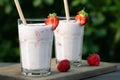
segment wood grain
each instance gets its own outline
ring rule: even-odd
[[[83,60],[82,63],[83,64],[79,67],[70,67],[72,68],[68,71],[70,72],[61,73],[56,70],[56,68],[55,59],[52,59],[51,70],[52,74],[48,76],[44,77],[29,77],[22,75],[20,71],[21,67],[20,66],[22,65],[18,64],[20,63],[8,66],[0,67],[0,80],[17,80],[15,79],[20,80],[75,80],[82,79],[98,75],[111,72],[115,71],[117,68],[117,66],[116,65],[112,63],[102,62],[101,61],[100,66],[92,67],[94,66],[89,66],[86,61],[87,60]]]

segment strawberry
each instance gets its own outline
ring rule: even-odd
[[[63,60],[61,60],[57,66],[57,70],[60,72],[67,72],[70,68],[70,64],[69,60],[65,59]]]
[[[45,24],[48,25],[52,24],[50,25],[52,25],[52,30],[55,30],[59,23],[59,20],[57,16],[56,17],[56,13],[51,13],[53,14],[49,14],[47,19],[45,20]]]
[[[87,57],[87,61],[90,66],[99,66],[100,62],[100,57],[97,53],[93,53],[95,54],[92,54]]]
[[[75,21],[80,23],[81,26],[85,25],[88,21],[88,12],[87,14],[84,10],[80,10],[82,11],[79,11],[77,15],[75,17]]]

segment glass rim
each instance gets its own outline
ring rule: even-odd
[[[63,19],[63,20],[67,18],[64,16],[58,16],[59,19]],[[70,19],[74,20],[75,17],[71,16]]]
[[[34,18],[36,19],[32,18],[25,18],[26,21],[45,21],[47,19],[45,18]],[[19,17],[18,21],[22,21]]]
[[[34,23],[38,22],[42,23],[45,22],[46,18],[34,18],[36,19],[32,18],[25,18],[25,20],[27,24],[32,22],[32,23],[36,22]],[[20,24],[22,23],[22,21],[19,17],[19,19],[17,19],[17,23]]]

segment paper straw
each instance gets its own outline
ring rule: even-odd
[[[68,4],[67,0],[64,0],[64,5],[66,16],[67,21],[71,20],[70,19],[69,12]]]
[[[20,18],[21,19],[23,24],[26,25],[26,22],[22,11],[19,3],[18,0],[14,0],[17,10],[19,14]]]

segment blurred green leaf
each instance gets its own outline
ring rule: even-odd
[[[117,9],[117,7],[115,6],[111,6],[109,9],[109,11],[116,11]]]
[[[42,0],[34,0],[33,3],[34,6],[37,7],[42,4]]]
[[[75,7],[81,4],[86,4],[88,0],[72,0],[71,5],[73,7]]]
[[[98,37],[102,37],[106,36],[107,32],[106,29],[94,29],[94,34]]]
[[[12,7],[10,5],[6,5],[5,8],[5,12],[8,14],[12,11]]]
[[[94,44],[92,44],[94,43],[88,40],[87,44],[86,42],[84,42],[83,47],[83,55],[88,55],[92,53],[99,52],[99,50],[100,50],[98,45]]]
[[[102,10],[105,12],[112,11],[116,11],[117,10],[117,6],[109,6],[105,7],[102,7]]]
[[[93,13],[92,15],[93,17],[92,18],[93,24],[94,26],[102,24],[105,20],[105,16],[100,12],[96,12],[98,13]]]
[[[85,30],[84,35],[86,36],[90,36],[92,34],[93,30],[92,28],[88,27],[86,27]]]
[[[120,24],[120,20],[115,21],[117,22],[111,23],[110,22],[110,26],[113,30],[117,31],[115,33],[114,39],[115,38],[113,42],[116,43],[114,45],[120,41],[120,26],[119,28]]]
[[[14,55],[19,57],[20,55],[20,49],[18,48],[14,48],[14,52],[15,54]]]
[[[3,6],[4,1],[2,0],[0,0],[0,6]]]
[[[87,0],[78,0],[81,1],[82,4],[85,4],[89,1]]]
[[[106,4],[109,5],[112,3],[112,0],[106,0]]]
[[[73,2],[72,0],[71,6],[75,7],[79,5],[81,1],[82,0],[74,0]]]
[[[54,3],[54,0],[43,0],[44,3],[50,6],[51,5]]]
[[[98,45],[93,45],[91,48],[91,53],[99,52],[99,48]]]
[[[115,37],[115,43],[118,43],[120,40],[120,28],[118,29],[117,30]]]
[[[82,54],[85,55],[89,54],[87,53],[88,51],[88,46],[87,48],[86,44],[83,44],[83,48],[82,52],[83,50]]]

